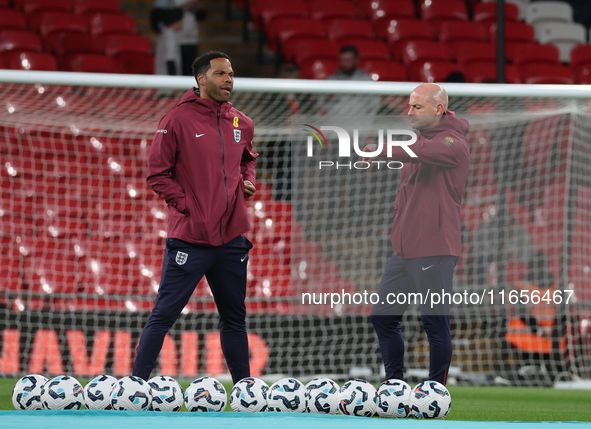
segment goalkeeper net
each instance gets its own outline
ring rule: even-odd
[[[159,120],[193,84],[193,78],[143,77],[141,81],[129,76],[5,71],[0,72],[1,249],[0,278],[0,376],[28,373],[70,373],[81,376],[104,372],[121,376],[130,374],[135,347],[158,290],[167,225],[167,207],[145,183],[147,154]],[[450,109],[470,122],[471,168],[462,204],[462,255],[456,267],[452,310],[453,366],[450,376],[459,383],[551,385],[556,381],[591,377],[591,225],[590,139],[588,93],[577,87],[449,84]],[[328,149],[301,129],[339,124],[353,139],[356,128],[360,146],[377,141],[379,129],[406,128],[402,120],[413,84],[236,79],[232,104],[254,119],[257,160],[257,194],[247,202],[253,227],[248,236],[254,244],[249,263],[247,301],[252,374],[258,377],[284,373],[302,378],[325,373],[339,379],[359,376],[376,381],[384,374],[377,339],[368,317],[371,306],[367,297],[377,291],[383,269],[392,252],[389,236],[400,170],[395,168],[366,169],[354,152],[350,160],[322,169],[307,156],[308,136],[314,139],[313,151],[338,154],[335,134],[326,133]],[[165,341],[157,372],[188,379],[201,374],[227,375],[219,342],[215,305],[204,278]],[[421,325],[418,305],[411,305],[404,317],[406,373],[411,382],[428,378],[429,346]]]

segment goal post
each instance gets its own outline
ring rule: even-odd
[[[102,372],[128,376],[139,336],[157,293],[167,226],[167,207],[145,184],[147,154],[159,121],[195,83],[192,77],[17,71],[1,70],[0,75],[0,214],[2,247],[0,281],[0,377],[33,372],[90,375]],[[393,250],[389,238],[399,174],[398,168],[365,168],[352,147],[356,129],[359,145],[378,141],[379,130],[411,130],[404,118],[409,95],[419,83],[321,81],[235,78],[232,103],[255,122],[254,146],[257,153],[257,195],[247,202],[252,223],[247,299],[252,375],[288,374],[304,378],[327,373],[339,379],[359,376],[376,381],[382,377],[379,347],[368,314],[385,265]],[[591,378],[591,103],[591,86],[558,85],[450,84],[442,84],[449,96],[449,109],[470,122],[471,168],[462,201],[462,255],[456,267],[452,310],[453,368],[450,375],[460,383],[487,384],[552,385],[555,379]],[[205,281],[200,281],[191,300],[165,342],[157,371],[180,378],[227,374],[219,344],[215,306]],[[417,305],[411,305],[404,318],[407,376],[415,381],[426,378],[429,355]],[[325,131],[326,142],[306,130],[337,125],[351,137],[351,160],[339,158],[337,133]],[[312,153],[334,156],[324,170],[308,154],[308,138],[313,139]]]

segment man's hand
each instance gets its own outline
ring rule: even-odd
[[[375,152],[376,148],[376,144],[369,144],[364,147],[363,152]],[[367,162],[371,162],[372,158],[365,158],[364,156],[363,161]]]
[[[244,188],[245,186],[244,193],[244,197],[247,198],[253,196],[256,191],[256,189],[255,187],[250,181],[246,180],[244,182]]]

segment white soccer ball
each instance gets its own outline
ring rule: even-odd
[[[210,377],[202,377],[193,381],[188,387],[185,392],[185,404],[188,411],[197,412],[217,412],[224,411],[228,402],[226,390],[222,384],[214,378]]]
[[[412,416],[421,419],[442,419],[446,417],[451,407],[451,396],[445,386],[435,381],[425,381],[415,386],[410,397],[410,406]]]
[[[144,411],[149,410],[152,399],[152,392],[148,383],[139,377],[133,376],[128,376],[120,379],[115,386],[112,392],[111,399],[111,404],[114,410]]]
[[[152,391],[152,400],[150,410],[157,411],[179,411],[182,407],[184,400],[182,387],[180,385],[174,378],[167,376],[157,376],[150,379],[148,383]]]
[[[267,394],[267,411],[276,412],[305,412],[306,408],[306,402],[305,395],[306,391],[305,387],[301,382],[294,378],[282,378],[271,385]]]
[[[16,410],[39,410],[43,409],[43,405],[41,399],[42,388],[48,380],[43,375],[31,374],[23,377],[16,382],[12,392],[12,401]]]
[[[84,388],[85,407],[90,410],[107,410],[112,409],[111,400],[111,392],[117,382],[116,378],[112,376],[103,374],[94,377],[88,382]]]
[[[312,380],[306,385],[306,391],[305,395],[306,401],[306,412],[310,413],[329,414],[337,414],[339,410],[339,396],[340,388],[337,383],[328,378],[320,377]]]
[[[259,412],[266,411],[267,407],[267,393],[269,389],[268,385],[263,381],[257,378],[251,377],[247,377],[236,383],[232,389],[230,396],[230,404],[233,411],[238,412]]]
[[[375,387],[370,383],[364,380],[358,379],[347,381],[341,388],[339,396],[339,409],[342,414],[360,416],[370,417],[377,413],[376,392]]]
[[[377,389],[377,412],[380,417],[399,418],[405,418],[409,416],[410,412],[410,406],[409,402],[412,389],[407,383],[401,380],[391,379],[383,382]]]
[[[46,382],[42,388],[41,399],[44,409],[55,410],[73,409],[80,410],[84,405],[84,390],[81,384],[73,377],[64,375],[60,375]]]

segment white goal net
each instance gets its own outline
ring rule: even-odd
[[[166,206],[145,183],[147,154],[159,120],[193,84],[193,78],[132,76],[2,71],[0,75],[0,240],[0,377],[25,373],[130,374],[138,337],[157,293],[167,227]],[[459,383],[550,385],[557,379],[591,378],[591,145],[589,91],[570,86],[480,85],[449,84],[450,109],[470,122],[471,169],[462,204],[462,254],[455,271],[454,290],[459,300],[452,305],[453,366],[450,376]],[[408,127],[402,119],[413,84],[236,79],[232,103],[254,120],[257,161],[257,194],[248,204],[252,222],[248,286],[248,324],[253,376],[285,373],[303,378],[324,373],[341,379],[358,376],[378,381],[382,366],[377,339],[368,317],[371,306],[360,297],[376,292],[385,264],[392,253],[389,237],[399,169],[364,169],[353,156],[349,167],[320,169],[306,158],[307,136],[303,129],[337,122],[352,135],[358,128],[360,144],[377,140],[377,129]],[[157,371],[181,378],[227,374],[220,347],[215,306],[204,279],[165,342]],[[416,304],[407,311],[403,323],[406,346],[405,365],[409,379],[427,377],[429,348]],[[329,150],[314,140],[314,151],[335,150],[337,135],[326,133]],[[314,292],[329,299],[325,302],[303,297]]]

